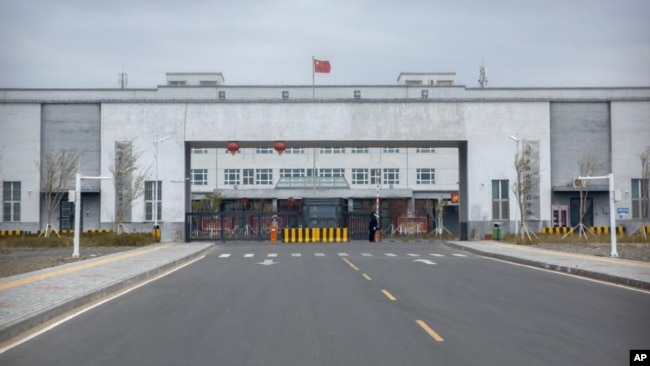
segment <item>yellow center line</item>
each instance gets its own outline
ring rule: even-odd
[[[84,262],[79,265],[65,268],[20,279],[4,283],[0,283],[0,290],[4,290],[19,286],[66,274],[75,272],[108,263],[114,262],[128,258],[133,257],[152,252],[169,247],[172,244],[168,244],[162,245],[150,249],[131,251],[125,254],[90,262]]]
[[[392,301],[396,301],[397,299],[388,291],[384,289],[381,290],[388,299]]]
[[[436,341],[439,342],[443,342],[444,340],[442,337],[431,328],[423,321],[421,320],[417,320],[416,323],[426,332]]]
[[[359,269],[352,263],[346,258],[343,258],[344,261],[352,268],[357,271],[359,271]]]
[[[365,273],[363,273],[362,276],[366,279],[370,281],[371,280],[372,280],[370,276]]]

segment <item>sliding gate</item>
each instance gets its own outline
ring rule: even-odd
[[[244,211],[230,211],[232,212],[208,213],[204,212],[196,213],[187,213],[185,223],[185,242],[205,240],[206,241],[249,240],[270,240],[270,231],[274,221],[278,224],[278,241],[282,241],[283,228],[294,228],[303,227],[303,219],[299,212],[280,212],[276,213],[270,212]]]

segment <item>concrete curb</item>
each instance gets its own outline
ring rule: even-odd
[[[4,324],[2,329],[0,329],[0,344],[43,324],[55,318],[80,307],[115,293],[165,272],[201,256],[214,247],[208,246],[202,250],[174,260],[159,267],[147,271],[118,281],[110,285],[92,290],[88,293],[46,310],[40,312],[28,317],[9,324]]]
[[[507,255],[480,250],[453,243],[445,242],[443,244],[452,248],[487,257],[499,259],[511,262],[565,273],[603,281],[627,286],[646,290],[650,290],[650,282],[622,277],[595,271],[561,265],[553,264]]]

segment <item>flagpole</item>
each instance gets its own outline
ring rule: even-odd
[[[315,99],[315,59],[313,55],[312,58],[312,99]]]

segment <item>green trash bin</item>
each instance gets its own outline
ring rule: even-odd
[[[502,236],[501,228],[501,224],[499,223],[495,223],[493,229],[493,239],[496,240],[500,240],[502,239],[501,234]]]

